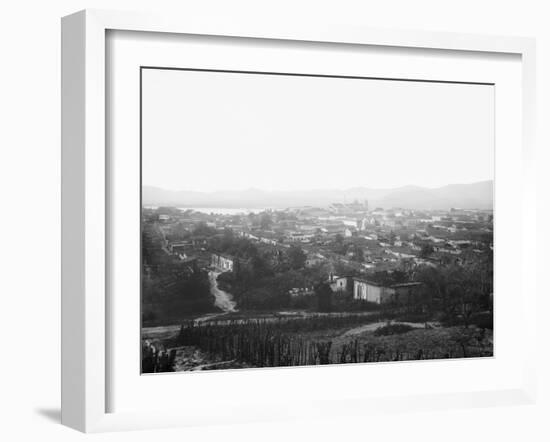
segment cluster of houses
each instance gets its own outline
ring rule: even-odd
[[[379,304],[395,303],[400,304],[405,304],[413,302],[419,296],[422,283],[418,282],[411,282],[395,284],[384,284],[368,280],[364,278],[347,276],[339,277],[330,273],[328,284],[335,295],[342,295],[348,293],[352,294],[353,299]],[[236,258],[230,255],[218,253],[211,254],[211,266],[218,271],[233,271]],[[313,287],[297,287],[289,290],[289,294],[293,297],[307,296],[311,296],[315,294]]]
[[[471,258],[470,252],[483,253],[492,247],[492,243],[478,241],[481,232],[492,231],[492,211],[482,211],[453,209],[449,211],[420,211],[396,209],[369,208],[368,201],[358,202],[348,203],[335,203],[327,208],[303,207],[278,211],[267,211],[270,221],[265,224],[259,222],[261,215],[207,215],[189,211],[158,215],[159,229],[167,234],[179,229],[189,232],[185,240],[173,240],[164,242],[168,252],[179,257],[183,261],[197,255],[204,265],[209,265],[220,271],[232,271],[235,263],[234,257],[221,254],[210,254],[207,238],[194,232],[198,222],[217,229],[217,235],[223,235],[222,229],[230,229],[237,235],[264,247],[264,252],[271,251],[274,262],[290,247],[298,244],[306,254],[305,267],[311,268],[324,264],[343,264],[349,269],[362,274],[371,271],[391,271],[404,266],[428,265],[435,267],[451,260],[459,263]],[[354,298],[379,303],[403,299],[414,295],[418,290],[418,284],[402,286],[377,284],[372,281],[358,279],[340,278],[332,285],[338,292],[344,284]],[[303,290],[296,290],[292,296],[303,294]]]

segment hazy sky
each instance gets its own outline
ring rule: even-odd
[[[492,86],[369,80],[156,70],[143,70],[143,184],[174,190],[210,191],[255,188],[267,190],[342,189],[353,187],[387,188],[411,184],[432,187],[448,184],[474,182],[493,178],[494,150],[494,91]]]

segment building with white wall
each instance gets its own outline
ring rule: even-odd
[[[360,278],[353,278],[353,298],[359,300],[380,304],[393,303],[406,304],[418,298],[420,286],[423,284],[419,282],[411,282],[398,284],[386,285]]]
[[[232,256],[223,254],[212,254],[211,259],[211,265],[218,270],[223,272],[228,271],[233,271],[234,265],[234,259]]]

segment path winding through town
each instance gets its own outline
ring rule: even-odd
[[[215,306],[221,309],[224,313],[235,312],[236,303],[233,299],[232,295],[222,290],[218,286],[217,278],[222,272],[210,271],[208,275],[210,284],[210,292],[214,295],[215,299]]]

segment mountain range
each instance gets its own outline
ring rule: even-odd
[[[405,186],[396,188],[380,189],[357,187],[342,190],[332,189],[325,189],[290,191],[267,191],[258,189],[234,190],[226,190],[211,192],[187,191],[174,191],[145,185],[142,190],[142,205],[147,206],[208,207],[239,208],[282,208],[306,206],[325,207],[332,203],[350,203],[356,200],[362,202],[367,199],[371,208],[377,207],[390,208],[445,210],[453,207],[469,209],[493,209],[493,180],[479,182],[464,184],[452,184],[434,188],[429,188],[417,186]]]

